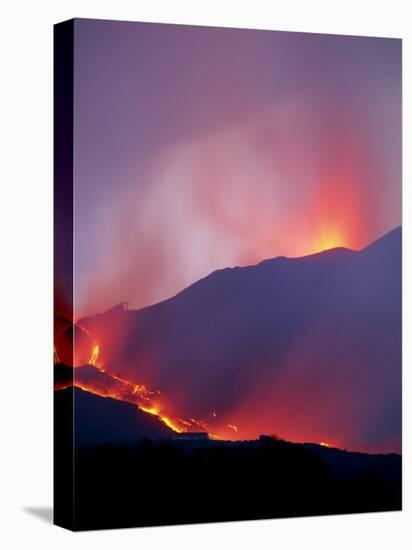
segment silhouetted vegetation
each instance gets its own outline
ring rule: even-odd
[[[397,455],[376,456],[360,455],[354,459],[352,453],[327,449],[317,452],[309,446],[297,445],[276,440],[260,442],[216,443],[182,445],[176,442],[143,440],[136,448],[108,446],[76,449],[75,454],[75,529],[91,529],[214,521],[222,521],[393,510],[401,510],[401,457]],[[362,462],[362,467],[350,467],[351,472],[337,473],[332,464],[336,457],[344,463],[352,457],[353,465]],[[389,476],[381,473],[389,468]],[[382,462],[384,470],[378,466]]]

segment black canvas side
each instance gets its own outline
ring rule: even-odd
[[[64,324],[72,324],[73,318],[73,93],[74,77],[73,68],[74,46],[74,21],[71,20],[54,25],[54,331],[56,336]],[[55,397],[54,406],[54,524],[73,530],[74,526],[74,459],[73,436],[73,401],[58,402]],[[54,372],[55,386],[58,381]]]

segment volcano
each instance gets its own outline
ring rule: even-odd
[[[326,441],[343,448],[371,451],[400,451],[401,441],[401,228],[397,228],[361,251],[339,248],[300,258],[277,257],[252,266],[228,268],[216,271],[166,301],[135,311],[116,307],[106,313],[82,319],[80,323],[101,345],[101,358],[108,373],[114,373],[132,382],[159,388],[179,414],[206,418],[223,437],[242,439],[257,437],[261,433],[274,433],[291,441]]]

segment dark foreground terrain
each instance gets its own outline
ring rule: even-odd
[[[139,410],[135,405],[94,395],[77,388],[55,391],[55,413],[60,422],[55,424],[55,495],[54,520],[56,524],[75,530],[269,518],[394,510],[401,510],[401,456],[396,454],[378,455],[348,452],[315,444],[295,444],[264,436],[259,440],[234,442],[205,439],[180,439],[156,417]]]
[[[297,445],[281,441],[231,442],[184,442],[142,440],[137,447],[98,446],[91,448],[78,448],[75,452],[75,509],[73,529],[78,530],[171,524],[273,518],[297,516],[401,510],[401,457],[397,455],[368,455],[306,445]]]

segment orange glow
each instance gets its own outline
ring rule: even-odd
[[[228,424],[225,415],[218,415],[215,407],[210,410],[207,420],[197,417],[186,417],[175,409],[173,396],[163,396],[159,390],[151,388],[144,384],[129,381],[113,373],[102,362],[101,356],[102,352],[101,340],[103,336],[99,335],[99,344],[89,330],[77,324],[78,328],[87,336],[85,350],[89,349],[89,358],[87,364],[96,369],[95,371],[76,368],[73,377],[73,384],[81,389],[102,397],[107,397],[134,404],[142,411],[157,417],[170,429],[178,433],[194,431],[203,431],[208,433],[210,438],[217,439],[239,439],[239,429],[238,424],[233,422],[233,416]],[[68,384],[60,383],[58,389],[62,389],[72,382]],[[55,360],[59,363],[56,347]],[[82,350],[83,356],[86,351]],[[242,434],[243,439],[246,434]]]
[[[189,412],[179,408],[179,397],[169,393],[163,394],[158,389],[150,387],[135,380],[130,381],[111,372],[107,365],[103,364],[102,357],[104,350],[102,343],[105,337],[99,333],[98,344],[94,335],[88,332],[89,354],[89,366],[84,368],[75,368],[73,376],[74,381],[67,384],[59,383],[59,390],[72,383],[83,390],[103,397],[107,397],[133,404],[142,411],[157,417],[165,426],[178,433],[196,431],[203,431],[208,433],[210,438],[225,440],[254,439],[261,433],[269,433],[276,425],[270,426],[272,414],[267,412],[262,401],[262,414],[256,417],[256,423],[250,416],[250,410],[256,408],[255,400],[249,403],[242,402],[239,406],[228,410],[224,408],[218,414],[215,408],[210,408],[206,418],[189,416]],[[311,441],[316,441],[327,435],[327,433],[308,435],[302,425],[297,430],[295,421],[289,423],[285,418],[280,419],[278,414],[276,428],[280,438],[298,442]],[[55,347],[55,361],[59,364],[58,347]],[[330,443],[322,441],[319,445],[329,447]]]
[[[102,397],[107,397],[134,404],[142,411],[158,417],[162,422],[172,430],[179,433],[200,428],[212,437],[217,437],[207,423],[200,419],[187,419],[181,418],[171,412],[168,407],[158,402],[159,390],[149,390],[145,384],[134,384],[114,374],[109,374],[103,365],[99,364],[100,346],[93,338],[88,330],[77,325],[82,334],[86,334],[93,343],[90,356],[87,365],[97,368],[95,373],[88,371],[88,375],[83,375],[82,368],[76,369],[73,378],[74,386],[86,391]],[[67,383],[58,383],[54,389],[63,389],[71,385],[71,381]],[[56,346],[54,346],[54,364],[60,364]]]
[[[186,430],[181,428],[167,416],[160,414],[160,409],[156,406],[144,407],[146,406],[139,406],[139,409],[145,412],[156,416],[160,418],[160,420],[166,424],[169,428],[178,433],[180,433]]]
[[[90,365],[97,366],[97,362],[99,354],[99,345],[95,343],[93,346],[92,351],[91,358],[90,356],[89,363]]]
[[[83,390],[92,393],[101,397],[107,397],[135,404],[142,411],[157,417],[172,430],[179,433],[186,430],[186,428],[180,426],[179,423],[191,426],[192,424],[179,420],[174,420],[162,412],[158,405],[151,404],[145,405],[131,399],[125,391],[117,390],[109,387],[99,388],[90,383],[82,383],[76,377],[75,380],[74,385]],[[146,400],[148,399],[144,391],[142,386],[135,386],[134,389],[138,388],[140,392],[139,398]],[[61,386],[55,389],[63,389],[69,385]],[[136,395],[138,392],[130,392],[130,395]]]
[[[293,224],[289,226],[288,220],[283,226],[279,227],[278,221],[271,221],[257,214],[254,223],[256,230],[256,236],[253,251],[248,250],[240,262],[244,264],[256,263],[267,258],[272,258],[277,256],[300,257],[317,253],[334,248],[341,247],[358,250],[367,245],[370,240],[365,213],[370,206],[371,197],[364,194],[361,183],[362,173],[357,172],[356,166],[336,166],[332,161],[323,167],[318,179],[314,185],[311,196],[302,204],[302,208],[293,219]]]
[[[238,427],[236,425],[232,424],[227,424],[228,427],[237,433],[238,431]]]
[[[180,419],[180,421],[183,425],[191,427],[189,426],[191,426],[193,425],[189,422],[183,419]]]
[[[313,212],[317,225],[314,237],[313,250],[317,252],[338,247],[345,247],[357,250],[365,244],[365,225],[363,211],[365,204],[356,176],[343,168],[338,170],[333,166],[329,166],[319,185],[314,199]]]
[[[159,415],[159,417],[169,428],[178,433],[180,433],[185,430],[183,430],[177,426],[174,422],[167,417],[165,416]]]
[[[173,431],[178,432],[185,431],[186,429],[179,426],[179,420],[176,421],[171,419],[169,415],[164,414],[160,406],[154,404],[149,400],[149,396],[153,395],[157,392],[150,391],[143,385],[134,385],[116,376],[111,376],[109,377],[116,381],[120,381],[122,385],[126,387],[117,391],[106,387],[106,395],[103,394],[103,396],[133,403],[137,405],[139,409],[149,414],[156,416]],[[89,384],[81,386],[76,380],[75,385],[85,390],[102,395],[102,390],[98,391]],[[141,399],[148,402],[148,404],[142,404],[138,401]],[[102,369],[98,369],[102,372],[106,372]],[[136,396],[135,400],[130,396]]]
[[[339,247],[344,247],[346,243],[343,232],[337,227],[327,228],[322,226],[320,232],[319,245],[320,251],[323,251]]]

